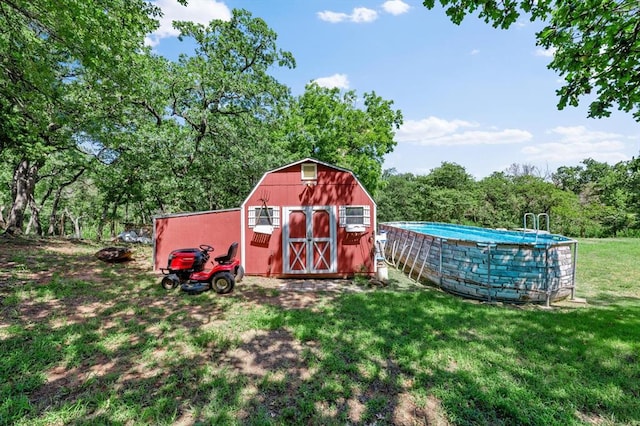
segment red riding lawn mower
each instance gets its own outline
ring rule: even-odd
[[[214,249],[211,245],[202,244],[197,248],[178,249],[171,252],[168,258],[167,268],[161,268],[162,273],[166,275],[161,282],[162,287],[168,290],[173,289],[180,285],[182,290],[190,294],[197,294],[212,289],[221,295],[232,291],[236,282],[240,282],[244,274],[244,270],[239,260],[235,258],[239,244],[235,242],[230,245],[227,255],[218,256],[214,258],[213,268],[209,270],[203,270]]]

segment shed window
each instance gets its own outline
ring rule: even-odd
[[[305,163],[301,165],[301,178],[303,181],[308,180],[317,180],[317,164],[313,163]]]
[[[271,206],[250,206],[248,209],[248,226],[252,228],[258,225],[271,225],[274,227],[280,227],[280,211],[279,207]]]
[[[370,214],[370,206],[340,206],[339,210],[340,222],[340,226],[344,227],[348,225],[362,225],[368,227],[371,225]]]

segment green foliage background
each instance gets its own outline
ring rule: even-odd
[[[383,188],[377,196],[379,221],[439,221],[491,227],[510,228],[522,227],[525,213],[547,213],[550,217],[550,227],[552,232],[574,237],[640,236],[639,212],[636,194],[640,191],[638,184],[638,159],[611,165],[588,159],[575,167],[562,167],[548,176],[544,176],[534,167],[514,164],[506,172],[497,172],[480,180],[473,179],[461,165],[446,162],[426,175],[398,174],[392,170],[385,173],[383,180]]]
[[[277,47],[277,34],[262,20],[243,10],[234,10],[230,21],[215,20],[205,25],[177,21],[180,38],[195,41],[195,52],[172,61],[154,54],[144,44],[144,36],[156,27],[160,10],[145,1],[64,0],[55,4],[42,0],[0,2],[0,48],[0,225],[6,232],[100,238],[121,231],[123,223],[149,224],[154,215],[237,207],[266,171],[309,156],[353,171],[379,203],[379,221],[420,220],[466,223],[492,227],[520,227],[524,212],[547,213],[552,216],[552,231],[572,236],[639,235],[638,212],[640,205],[640,162],[636,159],[611,166],[586,158],[579,167],[563,167],[545,176],[529,165],[516,165],[477,181],[458,164],[444,163],[423,177],[381,170],[385,156],[395,149],[394,133],[402,123],[402,113],[374,92],[362,94],[309,84],[302,95],[296,97],[270,74],[276,67],[295,68],[295,58]],[[501,7],[486,3],[480,10],[480,16],[497,26],[510,26],[522,10],[538,20],[551,16],[556,26],[537,35],[542,45],[559,49],[552,66],[571,81],[561,92],[560,106],[577,103],[580,95],[612,79],[617,81],[592,104],[591,116],[605,117],[613,100],[619,99],[621,110],[637,112],[637,83],[616,75],[584,80],[578,65],[568,60],[583,41],[597,51],[597,41],[618,27],[620,48],[635,48],[640,27],[628,18],[638,11],[627,1],[597,4],[607,12],[600,20],[607,30],[591,29],[581,34],[587,39],[567,41],[564,35],[582,22],[560,26],[587,6],[571,9],[545,0],[535,4],[510,0]],[[454,23],[479,7],[474,1],[442,1]],[[621,72],[599,62],[589,68]],[[584,13],[581,19],[589,20],[593,13]]]

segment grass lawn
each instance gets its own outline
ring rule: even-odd
[[[211,292],[195,296],[161,289],[158,276],[150,272],[150,248],[136,248],[133,262],[108,266],[92,256],[100,247],[89,244],[42,240],[12,240],[0,237],[0,424],[34,425],[77,424],[288,424],[441,424],[470,425],[557,424],[640,425],[640,239],[580,240],[578,251],[577,296],[588,300],[586,304],[560,303],[547,310],[537,306],[512,306],[468,301],[413,283],[396,271],[390,270],[391,284],[385,288],[354,287],[357,291],[333,292],[285,292],[278,280],[247,277],[230,295],[221,296]]]

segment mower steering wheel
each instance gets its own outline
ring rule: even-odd
[[[198,247],[201,249],[201,250],[206,252],[209,253],[214,251],[214,248],[212,246],[205,244],[203,244]]]

